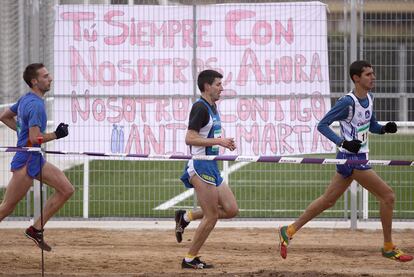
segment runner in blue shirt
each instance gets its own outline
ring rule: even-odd
[[[17,147],[39,147],[38,138],[42,137],[43,143],[68,136],[68,124],[60,123],[54,132],[46,133],[47,116],[43,97],[50,89],[52,78],[45,66],[40,63],[35,63],[27,66],[22,77],[32,90],[20,98],[17,103],[2,112],[0,116],[0,120],[11,129],[17,132]],[[12,213],[16,205],[26,194],[35,179],[39,178],[40,169],[42,168],[42,181],[55,189],[54,193],[47,201],[43,210],[43,226],[74,193],[74,188],[62,171],[50,163],[45,161],[41,153],[37,152],[17,152],[12,160],[11,165],[12,177],[8,185],[2,202],[0,205],[0,221]],[[39,217],[33,225],[25,230],[26,236],[31,239],[42,249],[46,251],[51,251],[51,247],[42,239],[42,224]]]
[[[366,160],[368,151],[368,132],[379,134],[392,133],[397,133],[397,125],[392,121],[383,126],[378,123],[374,116],[372,90],[374,86],[375,76],[373,69],[370,63],[360,60],[350,64],[350,77],[355,85],[355,89],[339,99],[332,109],[325,115],[318,125],[318,130],[339,147],[336,159],[361,160]],[[282,258],[287,258],[287,248],[293,235],[308,222],[327,209],[333,206],[337,200],[346,190],[354,179],[366,189],[378,198],[380,205],[380,214],[383,231],[384,243],[381,254],[385,257],[403,262],[411,261],[413,256],[406,254],[395,246],[392,239],[392,216],[395,199],[395,195],[391,187],[380,178],[370,166],[366,165],[337,165],[337,171],[333,177],[324,194],[312,202],[298,219],[289,226],[284,226],[279,229],[280,251]],[[335,121],[340,121],[340,137],[329,127]]]

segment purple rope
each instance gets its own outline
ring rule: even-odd
[[[61,155],[84,155],[98,157],[116,157],[139,158],[150,159],[154,160],[158,159],[165,160],[171,159],[172,160],[191,160],[189,159],[199,160],[233,161],[279,163],[302,164],[344,164],[357,165],[362,164],[377,165],[400,166],[414,166],[414,161],[400,160],[353,160],[337,159],[315,158],[288,157],[276,156],[249,156],[227,155],[212,156],[170,155],[159,155],[137,154],[116,154],[92,152],[75,152],[53,151],[47,150],[43,153]],[[42,150],[38,147],[4,147],[0,146],[0,152],[41,152]]]

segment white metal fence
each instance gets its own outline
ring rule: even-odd
[[[386,159],[411,160],[414,156],[414,147],[410,127],[413,120],[414,55],[413,34],[414,3],[410,1],[351,1],[324,1],[329,11],[327,15],[329,70],[331,97],[333,102],[351,88],[347,72],[348,65],[352,60],[363,58],[373,63],[377,76],[377,85],[374,92],[377,117],[380,121],[395,120],[408,127],[400,129],[406,131],[394,136],[372,137],[370,159]],[[178,179],[183,167],[183,162],[167,161],[156,162],[123,160],[90,160],[83,157],[67,157],[48,155],[48,159],[64,169],[77,189],[74,196],[59,213],[58,217],[106,218],[111,217],[171,217],[171,209],[195,206],[195,200],[190,191],[185,191]],[[156,5],[201,5],[196,1],[111,1],[31,1],[20,1],[3,2],[0,8],[2,18],[0,56],[4,62],[0,75],[0,93],[3,104],[12,102],[25,91],[21,76],[24,66],[30,62],[43,61],[50,70],[56,67],[53,50],[54,18],[54,4],[83,4]],[[253,218],[294,218],[314,199],[322,193],[334,170],[334,166],[254,164],[223,163],[222,167],[237,197],[241,210],[240,217]],[[395,217],[402,220],[412,220],[414,216],[414,194],[411,181],[414,173],[412,167],[376,167],[377,172],[395,189],[397,196]],[[355,187],[349,192],[331,209],[320,216],[333,219],[350,218],[351,203],[353,207],[353,218],[368,219],[378,219],[378,208],[374,198],[365,194]],[[1,185],[5,185],[9,177],[8,166],[11,154],[1,155]],[[29,196],[29,202],[22,202],[14,212],[15,217],[32,216],[31,200]],[[13,134],[1,126],[0,131],[3,146],[15,144]],[[52,105],[48,105],[48,115],[52,121],[58,111],[54,110]],[[247,3],[268,3],[280,1],[239,1],[240,8]],[[53,90],[50,96],[56,99],[68,96],[53,95]],[[229,2],[234,1],[210,1],[209,4]],[[70,143],[82,143],[77,140]],[[292,1],[285,1],[287,6]],[[172,97],[165,97],[169,102]]]

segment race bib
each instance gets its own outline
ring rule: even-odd
[[[368,123],[364,125],[359,127],[357,130],[357,139],[361,141],[362,142],[361,145],[365,145],[367,143],[368,139],[369,128],[370,124]]]
[[[218,130],[214,130],[214,138],[220,138],[221,136],[221,129],[216,129]],[[212,145],[212,150],[215,151],[219,152],[217,151],[219,151],[219,147],[218,145],[214,145],[213,147]]]

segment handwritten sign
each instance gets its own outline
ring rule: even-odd
[[[200,95],[194,84],[199,71],[213,69],[223,73],[224,96],[217,104],[221,115],[225,137],[235,137],[238,149],[231,154],[248,155],[291,155],[311,153],[328,153],[334,150],[333,145],[320,135],[316,129],[317,123],[330,108],[326,16],[326,6],[319,2],[295,2],[297,3],[237,4],[197,6],[196,14],[191,6],[156,6],[64,5],[56,7],[54,56],[55,64],[55,121],[69,123],[71,132],[67,141],[58,141],[55,145],[58,150],[123,153],[168,154],[188,154],[188,149],[184,141],[192,100]]]

